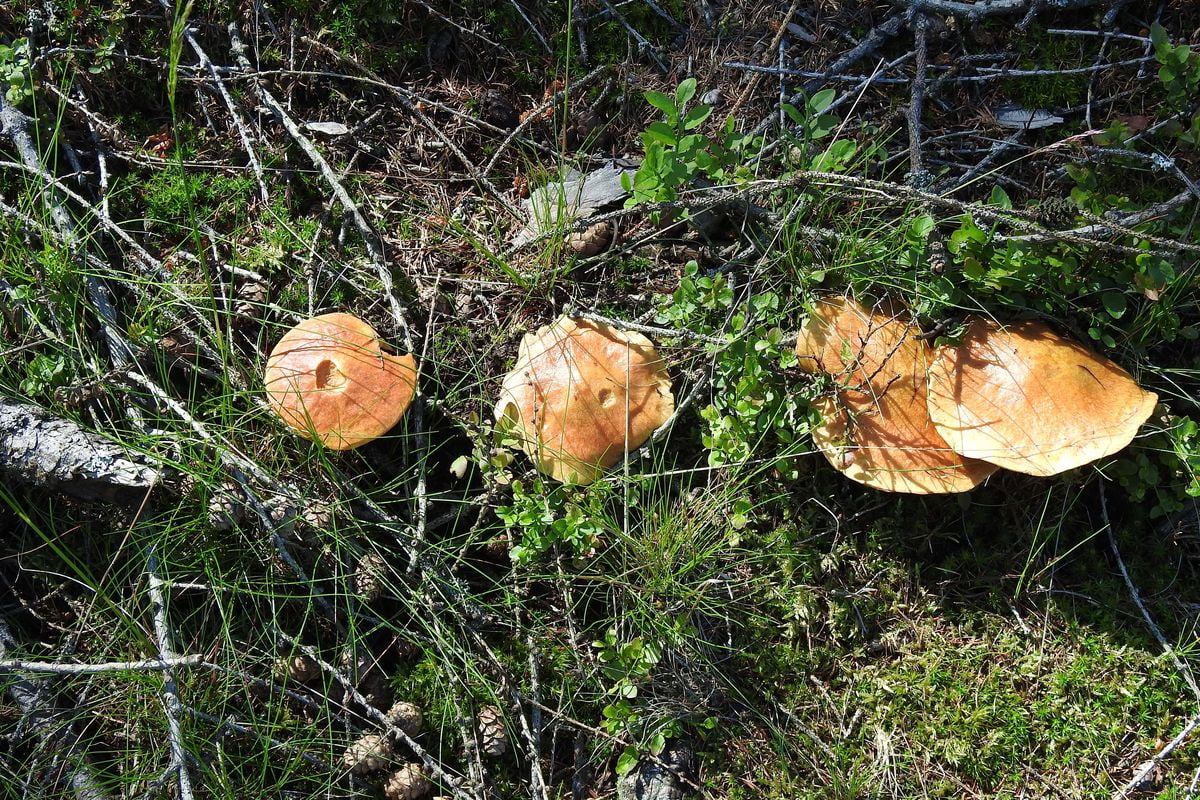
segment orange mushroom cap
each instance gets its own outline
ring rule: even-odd
[[[925,371],[932,354],[929,344],[915,337],[920,331],[901,310],[871,311],[846,296],[822,299],[799,333],[796,351],[806,369],[831,373],[845,388],[814,403],[824,418],[813,432],[813,441],[833,467],[854,481],[884,491],[920,494],[953,493],[972,489],[997,470],[995,466],[956,454],[934,428],[927,409]]]
[[[331,449],[342,450],[358,447],[386,433],[398,422],[412,402],[416,387],[416,365],[412,355],[393,356],[383,352],[376,332],[365,322],[350,314],[330,313],[304,321],[284,335],[268,357],[264,380],[270,407],[302,437],[318,441]]]
[[[587,484],[596,480],[604,469],[616,464],[624,453],[641,445],[674,411],[674,398],[664,362],[646,336],[590,321],[563,317],[522,339],[516,364],[504,380],[494,418],[518,437],[522,447],[541,471],[564,483]]]
[[[1032,321],[1003,326],[984,318],[972,319],[959,345],[940,348],[929,369],[928,410],[939,432],[956,451],[1019,472],[1042,476],[1053,475],[1109,455],[1127,446],[1154,409],[1158,396],[1140,388],[1125,369],[1079,344],[1059,336],[1042,323]]]

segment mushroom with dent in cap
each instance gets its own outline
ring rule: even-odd
[[[955,454],[934,428],[927,410],[925,372],[932,353],[928,343],[916,337],[920,329],[900,310],[869,310],[847,296],[821,299],[799,333],[796,349],[803,370],[833,374],[846,387],[814,404],[824,419],[813,432],[813,441],[834,468],[856,482],[884,491],[920,494],[954,493],[972,489],[994,472],[997,467]]]
[[[416,390],[416,367],[412,354],[396,356],[383,352],[377,333],[367,323],[348,313],[329,313],[304,321],[286,333],[275,347],[267,360],[264,382],[271,408],[302,437],[319,441],[331,449],[344,450],[360,446],[384,434],[396,424],[410,405]]]
[[[637,333],[620,331],[606,324],[564,316],[522,339],[516,363],[503,382],[501,396],[494,413],[498,423],[518,437],[522,448],[543,472],[564,483],[585,484],[595,482],[603,470],[616,464],[624,453],[641,445],[674,411],[674,399],[664,361],[647,338]]]
[[[1128,445],[1157,404],[1157,395],[1140,388],[1126,370],[1081,345],[1061,337],[1041,322],[1031,321],[1002,326],[985,318],[971,319],[959,345],[940,347],[928,370],[928,411],[937,429],[955,451],[1014,471],[1041,476],[1054,475],[1114,453]]]

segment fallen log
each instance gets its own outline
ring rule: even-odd
[[[0,398],[0,474],[22,482],[57,490],[85,500],[128,500],[149,490],[164,478],[164,468],[149,456],[129,451],[99,434],[88,431],[75,422],[52,414],[36,405]]]

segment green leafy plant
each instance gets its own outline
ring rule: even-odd
[[[633,196],[626,202],[629,207],[645,203],[670,202],[678,199],[680,190],[700,178],[722,184],[749,177],[751,173],[744,165],[745,153],[754,145],[754,137],[737,134],[733,118],[727,118],[717,139],[695,131],[711,116],[712,107],[704,104],[689,106],[697,90],[697,82],[693,77],[680,82],[673,97],[658,91],[649,91],[644,94],[646,101],[662,112],[666,120],[651,123],[642,136],[645,151],[643,161],[633,178],[622,176],[623,185]]]
[[[65,378],[65,358],[60,354],[51,355],[39,354],[26,364],[26,376],[21,383],[21,390],[24,395],[31,396],[38,396],[62,384]]]
[[[510,550],[510,560],[519,565],[527,565],[559,543],[567,548],[570,555],[577,557],[585,555],[597,543],[605,528],[595,518],[567,497],[568,488],[561,486],[549,486],[539,478],[528,488],[520,481],[514,481],[512,487],[513,495],[512,504],[498,507],[496,513],[509,531],[518,535],[518,542]]]
[[[1158,72],[1159,79],[1167,90],[1169,99],[1180,107],[1200,89],[1200,53],[1194,53],[1187,44],[1171,45],[1167,31],[1160,24],[1156,23],[1151,27],[1151,37],[1155,58],[1161,66]]]
[[[1195,420],[1187,417],[1170,417],[1168,428],[1135,443],[1131,448],[1116,458],[1106,471],[1119,482],[1135,503],[1142,504],[1147,498],[1151,498],[1148,515],[1153,519],[1183,510],[1188,498],[1200,497],[1200,427]]]
[[[857,151],[857,144],[852,139],[837,139],[822,148],[819,144],[834,132],[840,123],[840,118],[827,112],[835,100],[836,94],[832,88],[818,92],[806,100],[803,108],[799,109],[790,103],[783,104],[782,108],[793,124],[790,148],[788,158],[791,166],[803,169],[834,172],[840,171],[851,163]]]
[[[5,96],[8,102],[17,105],[33,96],[33,84],[30,69],[31,63],[29,45],[25,38],[15,40],[9,45],[0,45],[0,82],[5,85]]]
[[[703,275],[695,261],[686,264],[678,288],[658,311],[658,321],[710,333],[724,328],[728,344],[711,346],[714,355],[713,402],[699,411],[705,425],[702,441],[709,450],[709,465],[720,466],[747,461],[759,446],[768,443],[785,449],[797,440],[797,433],[807,430],[807,404],[785,371],[796,365],[795,353],[784,344],[784,331],[765,321],[778,319],[783,313],[783,299],[774,291],[763,291],[736,308],[733,291],[723,274]],[[785,451],[775,465],[786,474],[792,471]]]

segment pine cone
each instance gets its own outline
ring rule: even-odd
[[[428,794],[432,790],[432,785],[426,777],[420,764],[410,763],[394,771],[388,776],[383,785],[384,796],[390,800],[417,800]]]
[[[278,678],[302,682],[311,680],[320,674],[320,667],[313,659],[303,654],[297,654],[293,656],[282,656],[275,660],[275,673]]]
[[[389,739],[383,736],[372,734],[366,734],[351,744],[344,753],[342,760],[343,766],[357,774],[364,774],[382,769],[387,765],[393,754],[393,748]]]
[[[388,710],[387,715],[388,722],[400,728],[410,736],[414,736],[421,732],[423,725],[423,715],[420,709],[415,704],[404,701],[398,701]]]
[[[240,490],[236,483],[227,481],[210,496],[208,507],[208,520],[213,529],[221,532],[233,530],[239,525],[244,516],[244,506],[241,500]]]
[[[296,514],[295,506],[284,496],[272,496],[266,500],[264,504],[268,512],[270,520],[280,534],[284,536],[290,536],[293,531]]]
[[[570,249],[581,256],[585,257],[595,255],[606,249],[611,244],[613,233],[612,225],[605,220],[594,224],[583,230],[570,233],[567,238],[567,244]]]
[[[309,527],[319,531],[323,531],[329,528],[333,522],[333,511],[331,505],[320,501],[313,501],[300,511],[300,520]]]
[[[180,498],[187,498],[194,494],[199,484],[198,479],[193,474],[182,473],[176,484],[176,490]]]
[[[266,282],[253,279],[249,279],[239,285],[236,294],[237,299],[234,308],[234,315],[250,320],[260,317],[269,297],[270,287]]]
[[[494,706],[486,706],[479,711],[477,718],[477,726],[481,753],[493,757],[503,756],[507,751],[508,745],[502,715],[500,709]]]
[[[386,568],[386,563],[380,554],[372,552],[361,557],[358,561],[354,578],[354,588],[359,597],[368,602],[377,599],[381,593],[382,583]]]

